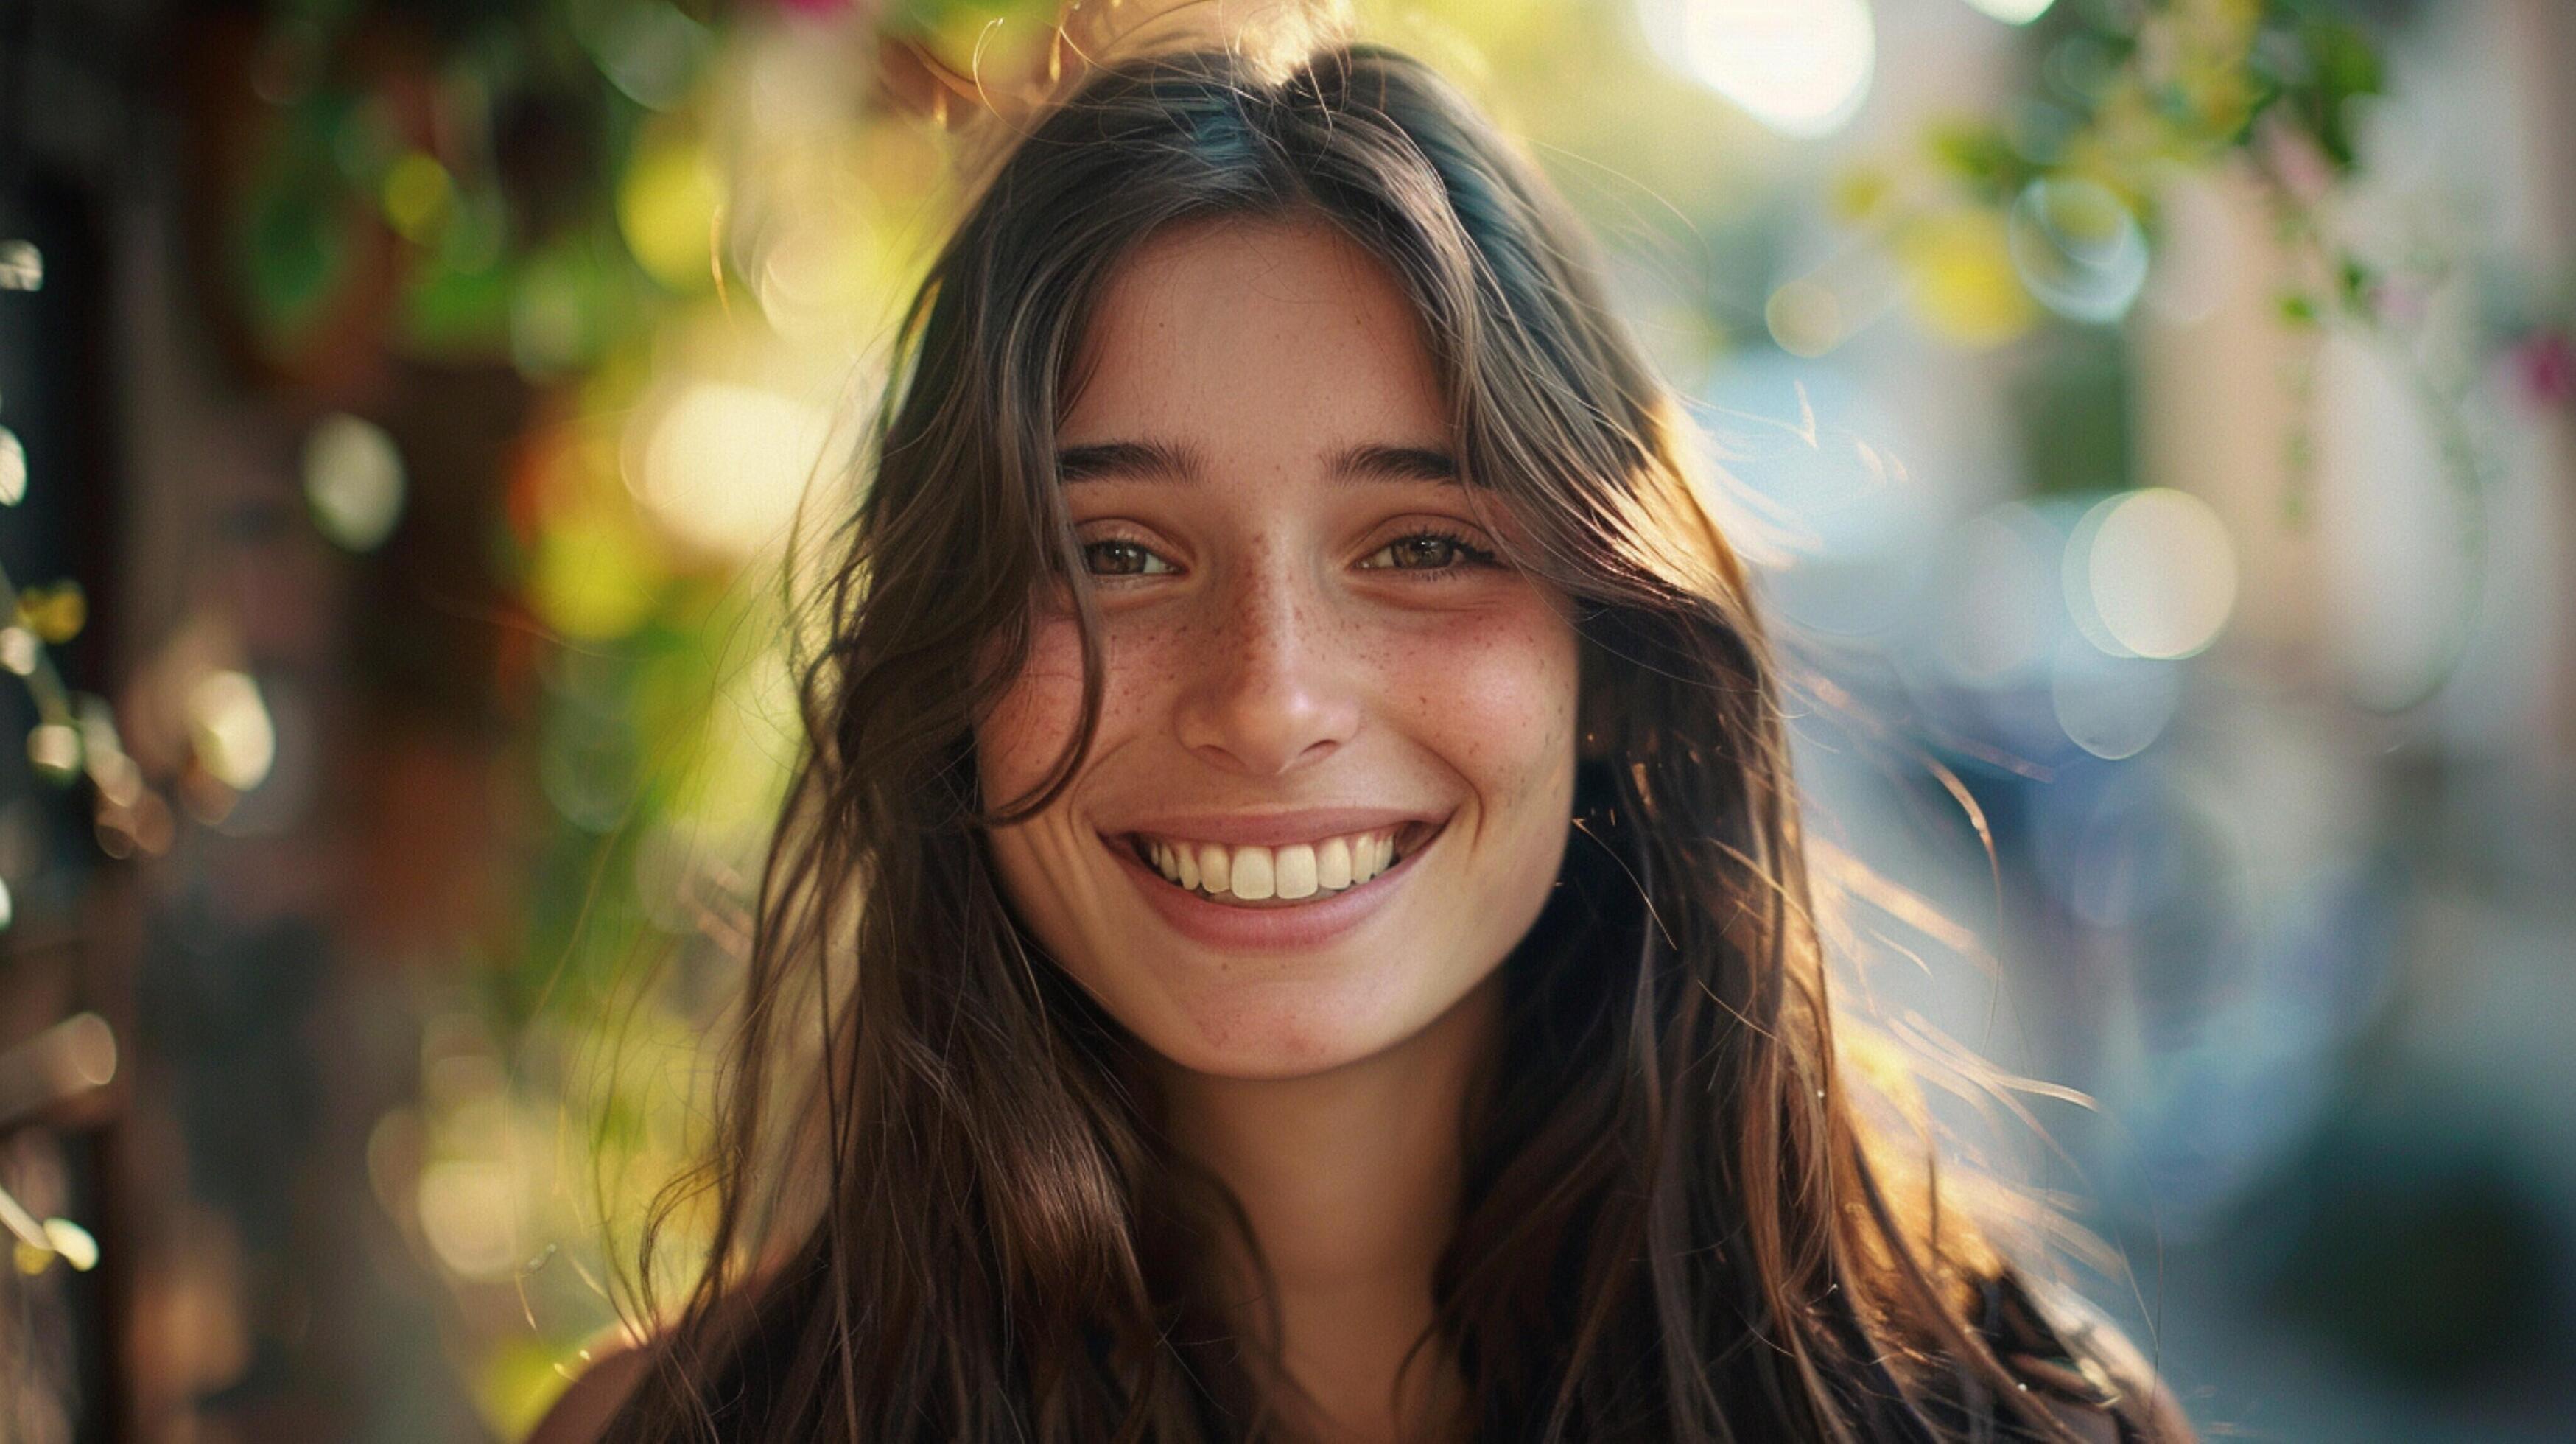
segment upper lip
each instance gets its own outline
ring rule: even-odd
[[[1277,846],[1355,834],[1388,831],[1417,822],[1434,824],[1446,818],[1446,811],[1377,807],[1323,807],[1278,811],[1171,811],[1136,817],[1109,831],[1111,835],[1140,834],[1171,840],[1220,843],[1231,846]]]

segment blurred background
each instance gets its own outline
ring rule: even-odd
[[[0,853],[0,1440],[516,1440],[602,1331],[637,1209],[690,1147],[765,824],[796,740],[778,643],[788,527],[800,497],[831,513],[902,296],[948,217],[978,112],[1014,112],[1068,62],[1047,0],[0,0]],[[2037,1132],[1955,1110],[1961,1153],[2054,1198],[2103,1245],[2071,1249],[2067,1278],[2127,1325],[2213,1439],[2514,1441],[2576,1438],[2576,167],[2576,5],[2525,0],[1388,0],[1371,29],[1442,63],[1522,133],[1608,245],[1622,302],[1707,429],[1799,672],[1800,751],[1854,1008],[1932,1056],[1979,1055],[2018,1075]],[[1090,0],[1077,38],[1140,22],[1155,0]]]

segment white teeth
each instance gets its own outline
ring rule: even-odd
[[[1306,844],[1293,844],[1277,849],[1275,875],[1276,895],[1282,899],[1293,900],[1312,896],[1318,888],[1318,865],[1314,848]]]
[[[1395,862],[1393,833],[1368,833],[1276,847],[1180,843],[1144,838],[1144,852],[1161,876],[1182,887],[1211,896],[1229,895],[1245,902],[1274,898],[1291,901],[1335,893],[1367,882],[1387,870]]]
[[[1352,885],[1353,877],[1351,849],[1346,839],[1336,837],[1325,841],[1316,851],[1316,876],[1319,887],[1338,890]]]
[[[1381,838],[1374,836],[1360,836],[1350,840],[1351,862],[1351,874],[1354,885],[1367,882],[1384,870],[1382,862]]]
[[[1248,846],[1235,849],[1232,860],[1232,891],[1235,896],[1246,901],[1268,900],[1275,892],[1274,855],[1267,847]]]

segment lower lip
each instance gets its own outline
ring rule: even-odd
[[[1366,882],[1323,900],[1287,907],[1249,908],[1221,903],[1173,884],[1136,857],[1131,846],[1104,836],[1100,841],[1129,873],[1148,902],[1172,928],[1190,940],[1214,949],[1250,952],[1288,952],[1322,947],[1353,931],[1389,901],[1409,877],[1414,863],[1445,835],[1445,826],[1389,869]]]

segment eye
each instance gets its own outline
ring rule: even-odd
[[[1139,542],[1114,538],[1085,543],[1082,552],[1089,575],[1101,577],[1135,577],[1168,574],[1176,570],[1167,560]]]
[[[1471,545],[1465,538],[1451,533],[1427,531],[1401,537],[1364,559],[1360,564],[1363,568],[1420,571],[1445,571],[1467,566],[1492,565],[1496,560],[1494,553]]]

